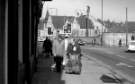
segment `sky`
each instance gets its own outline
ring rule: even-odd
[[[87,5],[90,6],[90,15],[96,18],[101,18],[101,12],[102,6],[101,4],[102,0],[53,0],[49,2],[45,2],[43,8],[42,17],[46,16],[45,15],[45,10],[50,9],[53,11],[51,13],[59,15],[63,15],[72,16],[76,15],[76,12],[79,11],[83,11],[84,15],[85,13],[86,7]],[[135,21],[135,0],[103,0],[103,18],[104,20],[108,20],[108,19],[112,21],[121,22],[125,22],[126,18],[126,6],[128,10],[127,14],[128,18],[127,17],[128,21]],[[57,9],[57,13],[56,11]]]

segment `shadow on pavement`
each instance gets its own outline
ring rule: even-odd
[[[49,58],[43,57],[41,54],[39,58],[38,57],[37,71],[34,75],[33,79],[32,84],[65,84],[65,81],[60,79],[62,78],[61,77],[62,73],[54,72],[51,71],[50,66],[51,66],[53,62],[53,58],[51,57]]]
[[[103,74],[100,78],[104,83],[121,83],[121,80],[113,77],[111,77],[107,75]]]
[[[127,50],[124,52],[129,53],[135,53],[135,51],[131,51]]]

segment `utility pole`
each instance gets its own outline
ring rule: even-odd
[[[87,16],[86,18],[86,37],[88,37],[88,32],[87,21]]]
[[[125,21],[126,27],[126,47],[128,44],[128,17],[127,12],[128,14],[128,8],[126,6],[126,23]]]
[[[101,35],[101,47],[103,44],[103,0],[101,2],[101,16],[102,22],[101,20],[102,24]]]
[[[87,6],[86,17],[86,37],[90,36],[89,35],[89,28],[88,30],[89,25],[88,27],[89,23],[88,24],[89,16],[90,8],[91,7]]]

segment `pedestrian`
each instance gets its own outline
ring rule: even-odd
[[[64,38],[65,42],[65,54],[63,58],[63,66],[65,66],[68,60],[67,51],[68,46],[71,42],[72,39],[70,35],[65,35],[65,40]]]
[[[77,40],[73,38],[69,44],[67,50],[67,54],[76,54],[81,55],[81,50],[80,46],[77,42]]]
[[[119,43],[119,47],[123,46],[122,45],[122,40],[120,38]]]
[[[61,35],[57,35],[59,36],[53,41],[53,49],[54,61],[56,64],[56,70],[57,72],[61,72],[62,67],[63,57],[65,54],[65,41],[64,41],[62,36]]]
[[[44,52],[46,56],[49,57],[51,54],[52,56],[52,42],[47,36],[45,40],[44,39],[43,48],[43,54]]]
[[[72,39],[71,43],[69,43],[67,50],[67,55],[69,60],[68,61],[68,62],[65,67],[65,72],[68,73],[75,73],[80,74],[81,72],[81,66],[82,68],[81,59],[81,55],[82,57],[80,45],[77,43],[76,39]]]
[[[95,46],[96,42],[96,40],[97,39],[93,38],[92,43],[93,46]]]

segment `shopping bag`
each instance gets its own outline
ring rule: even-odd
[[[65,56],[64,56],[63,61],[63,63],[62,63],[64,67],[67,63],[68,61],[68,58]]]
[[[51,70],[54,71],[56,70],[56,63],[55,63],[51,65]]]

